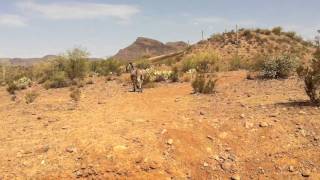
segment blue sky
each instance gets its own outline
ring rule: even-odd
[[[204,30],[206,38],[215,33],[233,29],[237,23],[241,27],[254,28],[258,27],[267,28],[280,25],[287,30],[294,30],[307,39],[312,39],[317,29],[320,29],[320,0],[309,0],[305,1],[299,0],[212,0],[133,0],[0,0],[0,57],[39,57],[49,54],[57,54],[69,49],[80,46],[86,48],[93,57],[103,57],[115,54],[120,49],[130,44],[139,36],[150,37],[164,42],[181,40],[185,41],[196,42],[201,39],[201,30]]]

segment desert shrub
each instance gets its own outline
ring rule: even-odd
[[[196,93],[210,94],[214,92],[215,87],[217,80],[211,80],[213,79],[206,80],[206,79],[203,74],[200,74],[196,76],[195,80],[191,84],[194,91]]]
[[[320,48],[317,48],[317,49],[313,55],[315,59],[320,59]]]
[[[223,42],[224,40],[224,38],[222,34],[214,34],[211,36],[211,40],[219,42]]]
[[[230,60],[230,65],[229,69],[232,71],[238,70],[240,69],[244,69],[246,68],[245,63],[241,57],[237,55],[234,55]]]
[[[252,30],[247,29],[243,31],[243,36],[247,38],[245,39],[251,39],[253,36],[252,32],[250,31]]]
[[[75,88],[71,89],[71,91],[70,96],[73,101],[78,102],[79,101],[81,96],[81,92],[79,88]]]
[[[196,69],[196,65],[197,66],[195,62],[191,59],[185,59],[187,60],[183,60],[182,65],[182,71],[185,72],[186,72],[191,69]]]
[[[304,80],[305,86],[305,90],[310,99],[311,102],[316,104],[319,105],[320,105],[320,58],[318,57],[314,57],[316,58],[312,60],[311,65],[303,67],[304,66],[300,66],[297,70],[299,77],[300,77]]]
[[[172,76],[172,71],[164,70],[157,70],[153,68],[148,68],[150,69],[146,69],[145,77],[145,81],[152,82],[158,82],[165,81],[169,80]]]
[[[216,66],[218,65],[219,58],[217,54],[213,52],[199,52],[197,53],[192,55],[183,60],[182,65],[182,71],[185,72],[186,72],[192,69],[196,69],[198,72],[203,73],[213,72],[216,70]]]
[[[67,77],[65,72],[63,71],[57,71],[55,72],[54,72],[50,78],[44,83],[44,87],[47,89],[52,88],[61,88],[69,86],[70,82]]]
[[[297,59],[288,55],[284,55],[282,56],[278,56],[266,58],[263,62],[261,68],[261,72],[263,77],[266,78],[287,78],[293,71],[296,67],[297,67],[298,63]]]
[[[151,67],[151,65],[149,61],[144,59],[142,60],[138,60],[136,63],[136,67],[140,69],[147,69]]]
[[[271,33],[272,32],[268,29],[261,29],[260,33],[266,35],[270,35]]]
[[[87,69],[87,61],[89,54],[88,52],[82,49],[76,48],[74,49],[69,51],[64,55],[61,58],[65,59],[66,64],[65,71],[68,76],[71,80],[76,79],[74,78],[82,79],[85,77]]]
[[[33,103],[35,100],[39,95],[37,92],[33,91],[26,93],[25,98],[25,102],[28,104]]]
[[[172,72],[169,78],[172,82],[178,82],[179,80],[179,72],[178,67],[173,67],[172,70]]]
[[[285,35],[290,38],[293,39],[295,39],[296,35],[296,32],[292,31],[288,31],[290,32],[285,32]]]
[[[282,27],[278,26],[279,27],[275,27],[272,29],[272,33],[277,35],[281,35],[282,29]]]
[[[15,91],[19,90],[17,86],[16,87],[16,83],[15,85],[12,81],[10,84],[9,82],[7,89],[6,89],[8,93],[13,94],[15,94]]]
[[[108,59],[100,61],[97,64],[96,71],[94,72],[100,73],[98,74],[106,76],[112,74],[121,75],[121,65],[120,61],[113,59]]]

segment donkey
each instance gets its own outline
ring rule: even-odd
[[[142,93],[143,89],[142,86],[144,78],[144,71],[139,69],[135,67],[134,66],[132,62],[131,62],[127,65],[126,70],[128,72],[130,72],[130,77],[132,82],[133,88],[133,92],[136,92],[137,91]]]

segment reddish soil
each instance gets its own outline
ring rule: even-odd
[[[69,88],[46,90],[38,86],[19,92],[16,101],[12,101],[4,87],[0,88],[0,125],[2,129],[0,135],[0,179],[74,179],[78,178],[91,179],[228,179],[305,179],[320,179],[320,109],[304,102],[308,99],[303,90],[303,85],[295,78],[284,80],[245,80],[246,72],[232,72],[220,74],[216,93],[212,95],[203,95],[191,94],[192,90],[189,83],[160,84],[155,88],[146,90],[142,93],[127,92],[131,87],[116,80],[105,83],[103,78],[94,78],[94,84],[85,86],[79,103],[71,102]],[[24,103],[24,94],[31,90],[37,90],[40,95],[33,104]]]

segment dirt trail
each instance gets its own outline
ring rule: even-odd
[[[277,179],[303,179],[302,174],[316,180],[320,177],[320,113],[318,108],[310,106],[299,106],[292,100],[303,101],[307,99],[300,84],[294,79],[279,81],[245,81],[243,71],[221,74],[217,93],[209,96],[191,94],[192,90],[189,83],[162,84],[153,89],[146,89],[144,93],[128,93],[129,87],[115,81],[105,83],[103,79],[95,78],[95,84],[85,86],[82,90],[81,101],[76,105],[70,101],[68,88],[63,89],[47,90],[37,87],[32,88],[40,92],[40,97],[32,104],[26,105],[23,101],[23,97],[27,90],[19,93],[16,102],[12,102],[4,89],[0,89],[0,126],[3,127],[0,134],[0,179],[23,179],[27,178],[54,179],[86,178],[93,179],[198,179],[225,179],[236,175],[244,179],[270,178]]]

